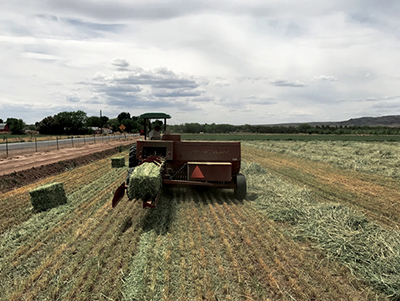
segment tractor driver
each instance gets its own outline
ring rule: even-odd
[[[160,128],[157,124],[152,131],[150,131],[149,135],[149,139],[152,140],[161,140]]]

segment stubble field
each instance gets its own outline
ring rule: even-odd
[[[157,210],[142,209],[140,203],[124,198],[116,208],[111,208],[112,193],[124,181],[127,168],[111,169],[110,157],[2,194],[0,198],[0,299],[5,300],[270,300],[379,300],[400,298],[400,238],[397,230],[400,223],[398,181],[395,167],[400,158],[397,152],[398,145],[383,142],[333,146],[324,141],[316,146],[311,142],[247,142],[242,144],[242,171],[248,180],[248,198],[242,202],[234,200],[232,190],[164,189]],[[69,204],[44,212],[32,213],[28,190],[54,181],[63,182]],[[339,163],[361,160],[372,168],[360,170],[356,165]],[[346,157],[341,159],[337,153],[343,153]]]

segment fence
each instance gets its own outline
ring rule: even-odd
[[[111,135],[101,135],[83,136],[63,138],[56,137],[56,139],[48,140],[39,140],[35,137],[28,142],[9,142],[7,138],[4,138],[3,143],[0,143],[0,157],[8,157],[17,155],[26,154],[37,152],[44,151],[58,150],[62,148],[71,148],[82,146],[88,144],[104,143],[112,141],[127,139],[131,137],[138,136],[134,134],[113,134]]]

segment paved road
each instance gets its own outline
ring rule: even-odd
[[[120,138],[125,138],[138,136],[140,134],[129,134],[121,136],[117,135],[101,136],[97,136],[81,138],[73,138],[63,139],[51,140],[32,142],[24,142],[8,143],[7,145],[4,143],[0,145],[0,152],[5,152],[8,147],[8,151],[18,150],[25,149],[36,149],[34,148],[42,149],[48,147],[54,148],[59,147],[73,147],[78,144],[95,143],[107,142],[111,140],[117,140]]]

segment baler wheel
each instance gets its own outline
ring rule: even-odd
[[[236,186],[234,189],[234,197],[238,200],[242,200],[246,198],[247,190],[246,179],[244,175],[242,174],[237,174],[236,177]]]
[[[137,149],[137,145],[135,142],[131,147],[129,153],[129,168],[135,167],[137,166],[139,162],[136,157]]]

